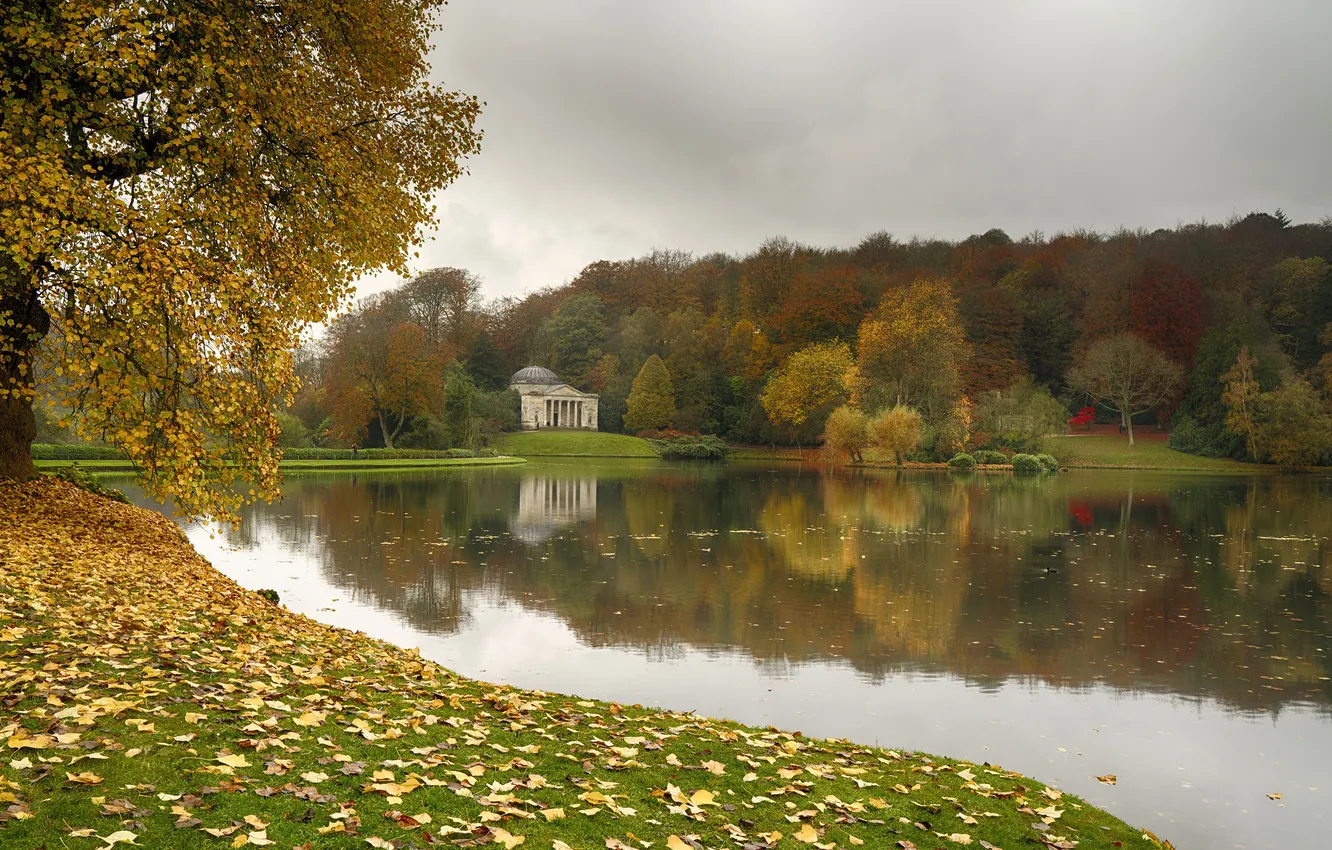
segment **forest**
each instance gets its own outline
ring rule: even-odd
[[[740,444],[818,444],[853,457],[905,421],[909,432],[898,458],[946,461],[956,450],[1036,451],[1041,435],[1100,423],[1169,432],[1169,446],[1189,453],[1288,465],[1332,463],[1332,219],[1296,225],[1279,211],[1150,231],[1033,233],[1017,241],[998,228],[957,242],[873,233],[851,248],[819,248],[773,237],[744,257],[659,250],[633,259],[595,261],[566,282],[521,297],[482,301],[482,280],[466,269],[434,268],[387,292],[363,299],[297,358],[303,386],[280,419],[287,446],[480,447],[496,432],[517,428],[517,397],[505,390],[508,377],[521,366],[545,365],[578,389],[600,393],[599,428],[610,432],[707,434]]]

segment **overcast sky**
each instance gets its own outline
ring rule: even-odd
[[[440,195],[440,225],[412,267],[460,266],[480,274],[490,299],[563,283],[596,259],[627,259],[660,247],[745,254],[774,234],[811,244],[851,246],[872,231],[957,239],[998,226],[1016,238],[1033,230],[1153,228],[1282,207],[1295,221],[1314,221],[1332,213],[1332,3],[1327,0],[991,0],[904,2],[881,0],[450,0],[432,56],[435,79],[485,100],[483,149],[464,178]],[[363,293],[386,284],[382,278],[363,283]]]

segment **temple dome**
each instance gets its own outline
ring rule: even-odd
[[[512,376],[509,383],[512,385],[517,384],[548,386],[561,383],[557,375],[548,368],[537,366],[530,366],[519,370]]]

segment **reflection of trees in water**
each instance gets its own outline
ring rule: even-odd
[[[1332,481],[1314,477],[1172,479],[1164,476],[1069,475],[1042,481],[998,475],[948,476],[877,472],[655,467],[627,475],[572,469],[555,485],[528,489],[562,495],[552,503],[567,514],[535,537],[520,532],[544,517],[523,494],[524,471],[480,470],[458,476],[380,476],[294,480],[282,505],[258,510],[253,525],[314,546],[328,580],[379,606],[400,611],[418,628],[443,633],[459,628],[468,591],[485,592],[561,618],[590,646],[637,646],[653,657],[676,657],[680,646],[744,650],[763,666],[778,669],[812,659],[844,659],[872,678],[905,668],[952,673],[983,683],[1025,676],[1074,686],[1095,681],[1219,697],[1235,704],[1261,708],[1299,699],[1332,704],[1328,549],[1332,534],[1332,512],[1311,510],[1332,497]]]

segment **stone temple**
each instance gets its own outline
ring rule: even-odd
[[[541,366],[530,366],[519,370],[510,379],[509,388],[521,396],[521,426],[523,430],[536,430],[550,428],[597,430],[598,395],[582,392],[562,382],[554,372]]]

